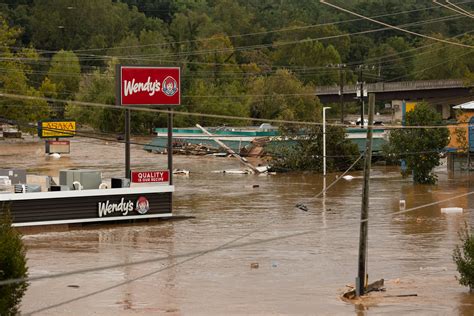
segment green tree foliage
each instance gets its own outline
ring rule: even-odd
[[[403,37],[392,37],[387,39],[386,43],[373,47],[369,52],[369,59],[376,69],[378,77],[383,78],[396,78],[400,80],[410,80],[410,73],[413,67],[413,54],[410,50],[410,46]]]
[[[308,171],[323,172],[323,153],[322,138],[323,134],[321,126],[317,126],[310,129],[287,129],[282,132],[286,139],[283,146],[276,143],[269,148],[269,150],[275,158],[272,162],[272,168],[281,171]],[[328,126],[326,130],[327,138],[326,151],[328,171],[344,171],[348,169],[360,155],[357,145],[349,141],[345,136],[345,128],[333,126]],[[360,168],[361,164],[360,162],[354,169]]]
[[[83,75],[76,98],[79,101],[115,105],[114,65],[111,62],[105,72],[97,70],[92,73]],[[80,105],[69,104],[66,108],[66,113],[67,117],[72,117],[80,123],[89,125],[102,131],[107,131],[114,132],[123,130],[124,118],[120,111],[112,109],[108,109],[97,107],[88,107]]]
[[[62,49],[71,50],[90,48],[104,48],[118,43],[129,31],[140,32],[146,20],[145,16],[134,9],[129,9],[127,5],[119,2],[114,3],[110,0],[88,0],[84,1],[54,0],[49,1],[35,0],[31,12],[31,33],[32,44],[43,49],[56,50]]]
[[[8,26],[5,20],[0,15],[0,49],[3,57],[0,61],[0,67],[3,71],[0,72],[0,88],[3,92],[33,97],[42,97],[43,95],[32,86],[30,85],[29,76],[32,70],[31,65],[20,61],[25,60],[38,61],[39,57],[34,49],[22,49],[17,52],[11,52],[10,47],[20,34],[19,30]],[[0,104],[0,116],[19,121],[23,124],[33,122],[47,117],[49,113],[49,109],[48,105],[45,101],[41,101],[21,99],[3,99]]]
[[[460,274],[460,278],[458,280],[460,284],[469,287],[470,291],[474,291],[474,235],[471,234],[468,226],[466,222],[465,227],[459,232],[459,236],[461,244],[456,246],[453,252],[453,259],[457,267],[457,270]]]
[[[0,87],[3,91],[31,96],[47,96],[62,99],[87,99],[112,103],[114,72],[109,73],[108,66],[111,60],[126,65],[180,66],[182,71],[182,110],[193,110],[219,114],[249,114],[256,117],[314,120],[319,116],[318,101],[312,96],[315,85],[334,85],[339,83],[338,69],[330,65],[343,63],[347,65],[344,71],[347,85],[357,81],[356,65],[362,64],[376,67],[364,73],[364,80],[368,82],[421,79],[463,79],[468,83],[474,81],[472,50],[437,43],[393,30],[384,30],[370,22],[356,19],[313,0],[288,1],[272,0],[83,0],[8,0],[0,5],[0,45],[1,60]],[[395,25],[411,23],[410,30],[433,36],[437,36],[473,45],[474,41],[470,33],[472,20],[441,9],[430,9],[431,3],[415,0],[399,1],[350,0],[343,3],[344,7]],[[32,121],[48,116],[64,117],[62,103],[0,100],[0,114],[12,119]],[[95,108],[95,111],[82,109],[79,118],[93,127],[107,129],[120,129],[120,124],[97,121],[120,119],[120,112]],[[133,114],[136,131],[147,131],[152,124],[163,125],[163,117],[145,113]],[[196,118],[175,116],[177,125],[196,123]],[[461,4],[467,10],[474,11],[474,2]],[[202,123],[215,124],[224,123],[214,119]],[[224,96],[237,93],[240,98],[228,98]],[[215,93],[213,101],[209,93]]]
[[[24,278],[28,276],[28,270],[26,256],[26,250],[22,242],[20,233],[12,227],[11,215],[8,208],[2,205],[0,216],[0,281],[20,278]],[[28,287],[27,281],[0,286],[0,315],[15,315],[19,313],[19,307],[22,298]]]
[[[413,171],[413,179],[415,183],[426,184],[434,184],[437,180],[437,176],[432,172],[434,167],[440,164],[440,153],[449,142],[449,130],[441,125],[442,122],[441,115],[424,102],[416,105],[415,109],[406,114],[406,126],[440,126],[440,128],[416,128],[398,129],[391,132],[389,145],[384,149],[387,156],[406,160],[408,171]]]
[[[306,83],[311,83],[314,85],[329,85],[338,81],[338,74],[333,70],[325,68],[332,64],[339,64],[341,61],[340,57],[336,49],[331,45],[326,47],[320,42],[308,41],[293,45],[286,45],[277,49],[274,54],[274,60],[279,64],[289,64],[289,66],[298,66],[303,69],[300,73],[301,80]]]
[[[422,52],[416,56],[414,63],[415,68],[414,70],[415,78],[424,80],[441,78],[448,79],[457,79],[468,78],[474,74],[474,53],[472,49],[455,46],[451,46],[435,44],[432,49]],[[461,41],[469,44],[474,44],[474,37],[468,36]]]
[[[79,60],[75,53],[71,51],[60,50],[52,57],[51,61],[51,65],[49,70],[47,76],[57,87],[57,89],[61,92],[62,98],[66,98],[71,97],[78,91],[81,78],[81,70]]]
[[[191,97],[187,107],[189,111],[193,112],[235,116],[242,117],[248,117],[250,113],[249,106],[249,98],[244,96],[240,97],[242,93],[241,87],[235,82],[231,82],[218,85],[209,80],[204,80],[195,80],[189,90]],[[190,117],[187,121],[188,125],[193,125],[199,123],[205,126],[216,126],[221,125],[227,121],[217,118],[206,118]],[[234,120],[226,123],[233,125],[249,125],[249,120]],[[227,96],[235,96],[233,98]]]
[[[310,85],[305,85],[300,81],[288,70],[278,70],[276,73],[267,77],[259,77],[253,80],[249,81],[250,103],[250,108],[252,117],[259,118],[294,120],[317,121],[320,117],[321,109],[321,105],[314,93],[314,87]]]

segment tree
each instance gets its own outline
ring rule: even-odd
[[[426,103],[420,103],[416,105],[414,110],[406,113],[406,126],[421,126],[420,128],[414,128],[398,129],[391,132],[389,144],[384,149],[386,155],[390,157],[395,157],[406,161],[408,171],[413,171],[413,179],[415,183],[426,184],[435,184],[437,180],[437,176],[432,172],[433,168],[440,164],[440,153],[447,145],[449,141],[449,132],[447,128],[441,125],[442,121],[441,115],[439,114]],[[423,128],[422,126],[438,126],[435,128]]]
[[[421,80],[440,79],[466,79],[473,75],[474,71],[474,61],[472,49],[450,45],[440,46],[437,43],[433,48],[417,55],[414,61],[414,69],[415,79]],[[466,36],[458,40],[452,40],[468,44],[474,44],[474,36]]]
[[[306,41],[297,44],[278,47],[278,43],[275,43],[277,48],[273,55],[273,58],[276,63],[282,65],[288,65],[293,67],[297,66],[301,69],[299,77],[301,81],[315,85],[328,85],[338,82],[338,73],[332,69],[328,69],[327,67],[332,64],[339,64],[341,61],[338,51],[331,45],[325,47],[320,41]]]
[[[71,97],[78,91],[81,78],[81,69],[80,65],[79,60],[75,53],[71,51],[67,51],[61,50],[54,55],[51,60],[51,65],[47,75],[52,83],[56,84],[57,88],[61,94],[61,98],[67,98]]]
[[[470,233],[468,225],[466,223],[464,228],[459,232],[459,237],[462,245],[456,245],[456,246],[453,252],[453,259],[457,266],[457,270],[460,274],[461,277],[458,280],[460,284],[465,286],[469,286],[470,291],[474,291],[474,236]]]
[[[129,9],[128,5],[110,0],[103,0],[72,2],[68,0],[53,0],[47,1],[35,0],[31,12],[31,33],[32,44],[43,49],[57,50],[62,49],[71,50],[109,47],[119,42],[129,31],[140,32],[146,22],[146,16],[135,9]]]
[[[187,109],[192,112],[243,117],[248,117],[250,112],[249,107],[249,98],[246,97],[241,84],[237,81],[226,83],[216,84],[209,80],[198,79],[194,81],[189,90],[189,93],[192,97],[188,99]],[[197,122],[206,126],[211,126],[222,125],[225,121],[219,118],[191,117],[186,121],[191,125]],[[232,120],[231,125],[249,125],[248,120]],[[225,95],[240,96],[236,98],[228,97]]]
[[[10,28],[4,19],[0,15],[0,51],[3,57],[0,63],[0,67],[3,71],[0,74],[0,88],[3,92],[18,95],[34,97],[42,97],[42,94],[30,85],[30,80],[29,76],[32,72],[31,64],[39,61],[39,57],[34,49],[21,49],[16,52],[11,52],[10,47],[21,33],[17,28]],[[24,124],[46,118],[49,114],[49,105],[44,101],[39,100],[5,99],[0,104],[0,116],[20,122],[19,128]],[[28,61],[27,63],[21,61]]]
[[[20,233],[12,227],[12,221],[8,207],[2,206],[0,218],[0,281],[12,279],[25,278],[28,276],[28,270],[26,256],[26,250],[22,242]],[[16,315],[19,311],[19,305],[28,285],[26,281],[21,282],[0,286],[0,315]]]
[[[282,130],[283,138],[287,139],[286,141],[276,142],[268,148],[273,158],[272,164],[272,168],[281,171],[308,171],[323,172],[322,125],[310,128],[289,128]],[[346,170],[357,159],[360,154],[357,145],[346,138],[344,127],[328,126],[326,130],[327,138],[326,152],[327,160],[327,171],[341,171]],[[355,168],[361,168],[361,162]]]
[[[251,114],[253,118],[281,119],[288,120],[317,121],[320,117],[321,109],[321,105],[314,93],[314,87],[311,85],[305,85],[300,81],[288,70],[277,70],[276,73],[267,77],[258,77],[248,82],[249,87],[248,91],[251,96],[250,104]]]

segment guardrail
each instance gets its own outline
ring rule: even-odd
[[[460,79],[450,79],[446,80],[429,80],[415,81],[393,82],[387,82],[369,83],[364,85],[368,92],[378,93],[383,92],[409,91],[418,90],[452,89],[455,88],[465,88],[466,86],[464,81]],[[339,95],[339,85],[334,85],[332,86],[316,86],[316,95]],[[356,94],[357,85],[346,85],[344,88],[344,94]]]

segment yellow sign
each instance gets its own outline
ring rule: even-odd
[[[406,102],[405,108],[405,112],[409,112],[414,110],[417,103],[415,102]]]
[[[44,138],[67,137],[74,137],[76,130],[76,121],[45,121],[39,122],[38,131],[39,136]]]

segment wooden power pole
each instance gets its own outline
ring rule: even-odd
[[[342,64],[340,65],[339,66],[339,71],[340,97],[341,115],[341,124],[344,124],[345,113],[344,104],[344,75],[343,68],[346,65]]]
[[[366,286],[368,282],[366,267],[367,259],[368,228],[369,197],[369,184],[371,163],[372,151],[373,122],[374,118],[375,96],[372,92],[369,96],[369,105],[368,126],[366,143],[364,167],[364,180],[362,198],[360,232],[359,244],[358,267],[358,274],[356,278],[356,295],[359,296],[364,294]]]

